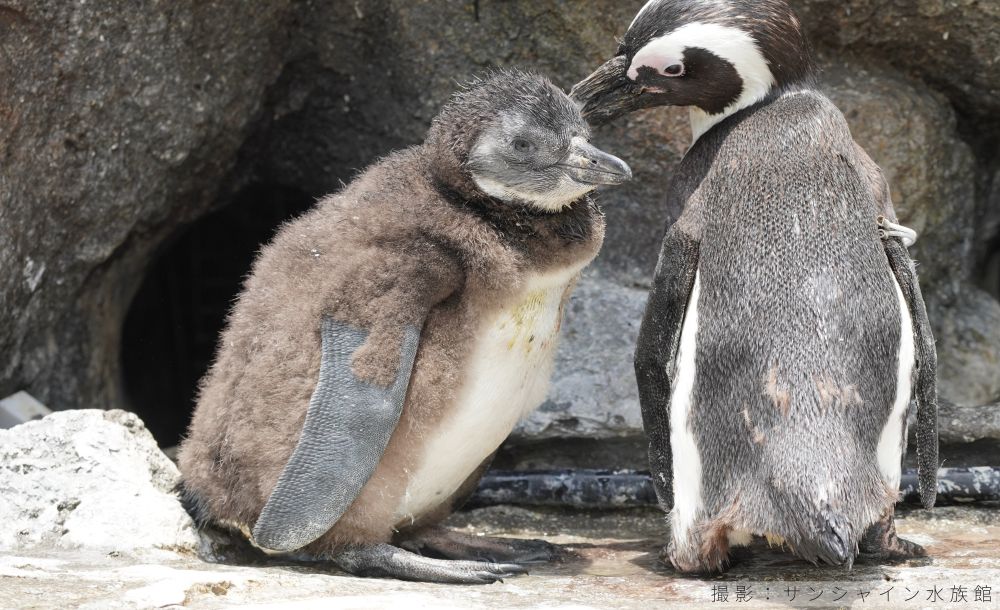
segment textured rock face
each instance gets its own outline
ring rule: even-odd
[[[1000,170],[994,174],[991,187],[986,199],[977,241],[977,258],[981,263],[982,268],[980,273],[981,283],[984,288],[993,295],[1000,295]],[[996,159],[1000,161],[1000,154],[996,154]]]
[[[0,58],[6,76],[0,80],[0,354],[0,397],[24,388],[55,409],[85,405],[120,406],[118,348],[121,319],[150,259],[183,222],[195,219],[243,185],[256,183],[300,190],[307,198],[329,193],[378,156],[420,140],[432,116],[460,82],[493,66],[527,65],[568,88],[613,53],[619,37],[645,0],[585,2],[408,2],[400,0],[345,2],[269,2],[256,5],[188,0],[150,2],[140,11],[128,2],[5,1],[0,4]],[[968,0],[876,1],[793,0],[822,55],[828,92],[845,113],[857,139],[887,171],[901,218],[922,233],[916,251],[938,333],[978,327],[993,306],[985,296],[975,296],[976,310],[962,303],[966,283],[1000,275],[984,267],[994,256],[1000,195],[986,196],[995,165],[982,150],[997,151],[1000,73],[998,3]],[[636,180],[600,196],[609,219],[606,247],[570,307],[551,400],[520,429],[527,436],[616,436],[640,432],[631,361],[632,344],[664,227],[680,212],[665,208],[661,194],[691,138],[683,109],[657,109],[635,114],[596,131],[596,143],[630,162]],[[954,362],[942,393],[970,386],[983,396],[992,382],[970,377],[988,369],[995,344],[971,349],[969,339],[942,341],[943,361]]]
[[[181,477],[175,466],[158,448],[153,438],[134,414],[118,411],[84,410],[62,412],[0,432],[0,552],[14,552],[35,549],[86,549],[116,551],[156,548],[193,551],[198,548],[199,540],[192,521],[172,491]]]
[[[988,0],[913,0],[888,2],[883,0],[791,0],[816,45],[834,48],[844,48],[889,61],[895,66],[921,78],[946,94],[952,103],[962,112],[992,123],[995,130],[1000,110],[1000,3]]]
[[[942,396],[962,405],[982,405],[1000,399],[1000,303],[990,295],[979,289],[965,284],[952,306],[943,309],[935,320],[935,337],[937,341],[939,356],[939,391]]]
[[[547,401],[519,425],[516,435],[535,440],[564,437],[602,438],[635,434],[642,426],[633,366],[635,343],[646,300],[646,290],[627,287],[591,271],[582,278],[566,309],[566,318],[556,359],[556,370]]]
[[[919,263],[922,284],[927,291],[956,293],[961,280],[969,276],[972,264],[972,243],[976,225],[975,160],[969,146],[957,136],[955,115],[943,97],[910,80],[882,69],[826,56],[823,77],[824,89],[845,114],[855,139],[881,167],[890,185],[895,208],[901,223],[917,231],[920,238],[910,253]]]
[[[0,3],[0,192],[0,354],[0,396],[24,388],[55,408],[117,404],[116,344],[122,315],[152,249],[177,225],[204,212],[212,202],[262,102],[266,86],[275,79],[283,54],[290,1],[280,0],[242,9],[219,2],[165,0],[137,5],[125,1],[81,2],[16,0]]]

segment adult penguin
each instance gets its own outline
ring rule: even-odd
[[[842,113],[816,88],[814,64],[798,19],[783,0],[651,0],[640,10],[613,57],[572,91],[591,123],[603,123],[634,110],[664,105],[689,106],[694,143],[680,164],[666,195],[668,205],[684,211],[665,235],[637,347],[636,370],[653,474],[661,506],[671,511],[672,535],[664,554],[680,572],[723,571],[732,545],[748,544],[755,535],[782,542],[803,559],[850,567],[860,550],[886,559],[924,555],[922,547],[896,537],[893,518],[906,439],[906,417],[911,397],[916,399],[920,494],[925,507],[935,503],[937,457],[935,349],[914,268],[905,249],[916,235],[896,223],[887,185],[880,170],[852,138]]]

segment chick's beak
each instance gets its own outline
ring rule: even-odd
[[[622,160],[595,147],[581,137],[573,137],[567,155],[557,164],[566,174],[579,183],[595,185],[616,185],[624,183],[632,178],[632,172],[628,165]]]
[[[590,124],[598,127],[632,111],[663,104],[664,102],[658,95],[647,93],[627,77],[629,62],[625,56],[616,56],[601,66],[590,75],[572,88],[570,96],[581,107],[583,115]]]

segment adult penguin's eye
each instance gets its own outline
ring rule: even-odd
[[[670,65],[663,69],[663,75],[671,77],[678,77],[683,75],[685,71],[684,65],[680,63],[675,63]]]
[[[515,138],[512,142],[512,146],[516,152],[521,153],[527,153],[531,152],[534,148],[531,142],[523,138]]]

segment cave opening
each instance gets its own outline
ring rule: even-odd
[[[312,206],[315,200],[301,190],[278,185],[254,184],[243,188],[228,205],[201,218],[190,225],[164,248],[149,267],[141,285],[129,308],[123,327],[121,361],[124,387],[131,409],[141,417],[160,445],[166,448],[178,444],[188,425],[195,402],[198,383],[212,362],[218,338],[233,300],[238,293],[260,247],[269,241],[282,223],[297,216]]]

